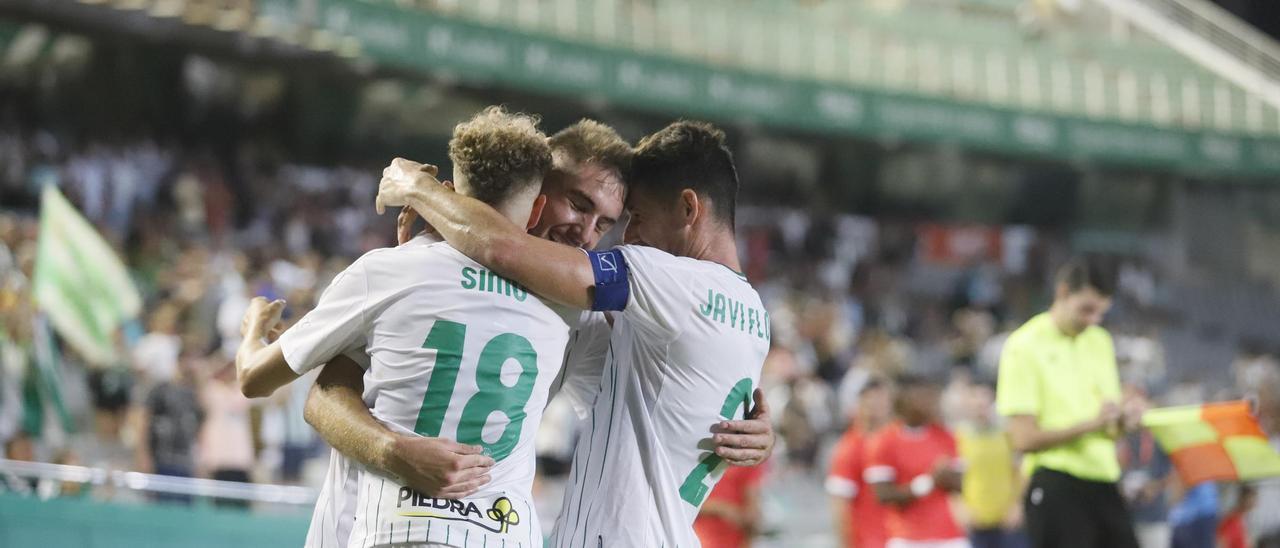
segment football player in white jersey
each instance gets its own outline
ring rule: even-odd
[[[307,419],[335,449],[307,538],[307,546],[345,546],[354,518],[357,494],[356,470],[346,457],[418,488],[422,493],[441,498],[461,498],[473,493],[488,476],[489,462],[474,457],[482,448],[460,444],[449,439],[404,435],[389,430],[374,419],[364,399],[363,368],[350,358],[364,355],[354,347],[325,366],[308,399],[306,409]],[[609,127],[585,119],[552,136],[548,141],[553,155],[553,169],[542,185],[547,202],[539,221],[528,233],[591,250],[621,215],[625,185],[620,177],[631,154],[630,146]],[[575,332],[566,356],[565,369],[555,388],[576,405],[589,404],[598,386],[608,344],[608,326],[593,323]],[[714,425],[716,452],[735,465],[755,465],[769,457],[774,437],[759,391],[751,420],[727,421]],[[406,209],[400,218],[398,239],[403,245],[411,236],[412,210]],[[268,307],[256,307],[245,318],[266,318]],[[604,334],[603,339],[588,337],[591,332]]]
[[[282,302],[254,305],[271,312],[263,322],[246,321],[245,338],[237,358],[237,371],[245,395],[264,396],[285,382],[353,348],[364,347],[370,364],[365,377],[366,399],[378,421],[401,435],[445,438],[483,448],[484,455],[468,455],[474,463],[488,465],[479,490],[462,500],[431,497],[377,471],[359,470],[356,483],[355,518],[348,546],[381,546],[410,543],[425,546],[540,546],[543,536],[530,499],[534,469],[533,438],[552,383],[560,368],[569,330],[564,317],[523,288],[473,262],[445,243],[419,239],[402,246],[369,252],[336,277],[313,310],[269,345],[262,338],[277,321]],[[501,220],[518,229],[534,226],[545,202],[539,189],[552,160],[550,150],[534,119],[493,107],[455,128],[450,150],[457,190],[500,209]]]
[[[628,245],[602,252],[587,252],[539,239],[496,222],[499,214],[487,205],[444,189],[423,166],[397,158],[381,182],[377,207],[407,205],[416,210],[458,250],[543,296],[575,308],[614,312],[608,362],[591,415],[591,429],[581,437],[574,458],[571,484],[551,541],[557,546],[699,546],[691,525],[706,495],[722,475],[726,463],[710,449],[706,424],[740,416],[748,405],[770,342],[769,316],[756,292],[741,274],[734,233],[734,211],[739,182],[722,132],[704,123],[678,122],[642,140],[633,159],[627,208],[632,218],[625,234]]]
[[[354,479],[346,457],[399,478],[427,494],[443,498],[461,498],[475,491],[487,468],[470,465],[469,455],[479,451],[479,447],[459,445],[448,440],[399,435],[382,427],[370,414],[363,399],[363,369],[346,356],[339,356],[324,367],[306,403],[306,418],[333,448],[329,474],[309,530],[307,547],[345,545],[354,513]],[[583,119],[549,138],[554,167],[542,185],[547,204],[537,225],[528,232],[536,236],[591,250],[622,214],[625,185],[621,177],[630,161],[631,148],[611,127]],[[598,389],[608,345],[608,326],[594,321],[574,331],[556,390],[584,414]],[[772,450],[773,432],[760,392],[750,420],[722,421],[714,425],[716,452],[732,464],[748,466],[763,462]],[[412,209],[405,209],[400,218],[398,234],[401,244],[411,237]]]

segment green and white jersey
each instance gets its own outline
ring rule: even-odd
[[[587,252],[596,274],[595,309],[615,311],[607,358],[589,419],[576,447],[569,484],[550,544],[559,547],[699,547],[692,525],[702,503],[727,466],[711,449],[709,426],[722,420],[742,417],[757,384],[770,339],[769,317],[760,298],[744,277],[721,264],[674,256],[649,247],[625,246],[603,252]]]
[[[366,253],[335,279],[314,309],[280,338],[286,361],[300,373],[352,347],[365,347],[369,359],[364,398],[376,418],[396,432],[451,439],[480,446],[497,462],[491,471],[492,481],[474,495],[461,500],[434,499],[355,463],[354,521],[346,545],[364,547],[409,543],[418,545],[540,547],[542,535],[531,499],[535,462],[533,441],[551,384],[560,370],[569,330],[563,313],[551,308],[523,288],[486,270],[448,245],[417,239],[405,245]]]

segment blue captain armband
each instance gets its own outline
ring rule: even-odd
[[[627,264],[622,252],[616,249],[604,251],[584,251],[590,261],[594,275],[595,285],[592,303],[592,311],[620,311],[625,308],[629,299],[630,290]]]

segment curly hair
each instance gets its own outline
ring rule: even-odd
[[[733,228],[739,182],[732,155],[727,146],[724,132],[708,123],[681,119],[642,139],[635,149],[631,167],[632,187],[646,191],[673,195],[688,187],[711,200],[713,214]]]
[[[550,136],[548,142],[555,158],[563,158],[573,164],[594,162],[616,170],[625,178],[629,170],[633,154],[632,146],[612,128],[595,120],[583,119]]]
[[[552,159],[546,136],[537,128],[538,120],[535,116],[518,113],[509,113],[501,106],[490,106],[470,119],[456,126],[449,144],[449,156],[453,163],[455,172],[465,179],[473,197],[492,205],[498,204],[514,193],[534,185],[540,185],[551,165]]]

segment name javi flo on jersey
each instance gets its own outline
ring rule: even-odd
[[[769,340],[771,335],[768,310],[760,310],[746,305],[712,289],[708,289],[708,293],[704,303],[699,306],[698,310],[702,315],[720,323],[748,334],[752,334],[764,340]]]
[[[407,486],[401,486],[396,506],[400,517],[422,517],[453,521],[460,521],[475,525],[495,533],[507,533],[509,526],[520,524],[520,516],[507,497],[500,497],[492,501],[490,507],[482,512],[475,502],[452,499],[445,499],[429,497]]]

